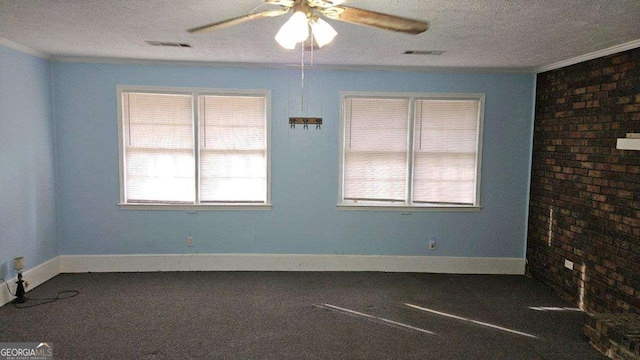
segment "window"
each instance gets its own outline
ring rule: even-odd
[[[479,208],[479,181],[484,94],[395,94],[387,95],[352,93],[342,93],[341,198],[340,206],[347,208],[365,206],[394,209],[414,208]]]
[[[265,91],[233,91],[118,87],[118,113],[120,157],[121,206],[140,208],[177,208],[194,206],[200,208],[258,207],[269,205],[269,93]]]

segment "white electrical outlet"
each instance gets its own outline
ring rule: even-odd
[[[193,247],[194,245],[194,240],[193,236],[188,236],[187,239],[187,246],[189,247]]]
[[[565,268],[572,270],[574,269],[574,263],[571,261],[567,259],[566,258],[564,264]]]

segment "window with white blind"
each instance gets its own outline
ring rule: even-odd
[[[119,128],[121,197],[120,202],[123,207],[168,209],[194,206],[198,208],[227,208],[235,206],[245,208],[269,206],[269,91],[234,91],[203,89],[175,89],[118,87],[118,120]]]
[[[480,170],[484,94],[388,94],[342,93],[342,98],[341,195],[340,207],[371,207],[395,209],[412,208],[479,208]]]

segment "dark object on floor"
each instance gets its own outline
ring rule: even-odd
[[[591,315],[588,324],[584,326],[584,331],[585,335],[593,346],[604,354],[613,359],[636,360],[640,360],[640,315],[628,313],[598,314]]]
[[[15,296],[17,297],[12,301],[15,303],[22,303],[26,302],[27,298],[23,295],[25,295],[25,290],[23,285],[24,281],[22,279],[22,273],[18,273],[18,279],[16,283],[17,285]]]

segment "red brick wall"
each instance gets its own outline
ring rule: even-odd
[[[529,274],[553,286],[562,296],[590,312],[640,312],[640,151],[616,150],[616,138],[625,137],[627,132],[640,132],[640,49],[636,49],[539,74],[537,78],[536,106],[527,253]],[[566,258],[574,263],[574,271],[563,267]]]

